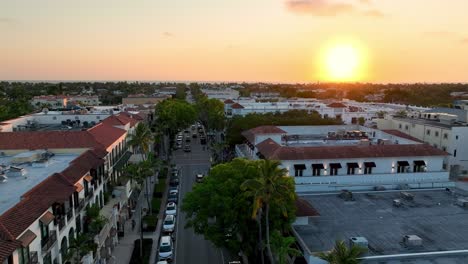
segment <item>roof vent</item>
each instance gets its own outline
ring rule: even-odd
[[[400,192],[400,196],[404,199],[410,201],[410,200],[414,200],[414,194],[407,192]]]
[[[418,247],[422,246],[422,238],[416,235],[405,235],[403,238],[403,243],[404,243],[406,247]]]
[[[364,237],[351,237],[349,240],[350,246],[354,246],[353,245],[365,248],[368,248],[368,240]]]
[[[456,202],[457,205],[461,207],[468,207],[468,199],[464,198],[458,198]]]

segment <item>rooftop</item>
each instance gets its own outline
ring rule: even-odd
[[[319,216],[310,217],[308,225],[294,227],[311,252],[327,251],[333,247],[335,240],[347,240],[351,237],[364,237],[368,240],[369,246],[368,256],[400,254],[468,249],[468,224],[465,220],[468,216],[468,208],[456,205],[456,201],[460,198],[468,197],[468,192],[456,189],[452,192],[444,190],[418,191],[406,191],[414,195],[414,200],[410,201],[401,198],[400,191],[389,192],[353,193],[354,201],[345,201],[336,194],[327,194],[303,196],[301,198],[309,202],[318,212]],[[406,247],[401,241],[405,235],[416,235],[422,238],[422,246],[411,248]],[[400,199],[404,204],[400,207],[393,207],[393,199]],[[370,262],[365,263],[404,263],[399,261],[393,262],[386,262],[382,261]],[[463,262],[439,262],[442,263],[467,263]],[[432,262],[410,262],[414,263],[434,263]]]
[[[6,182],[0,182],[0,215],[20,201],[20,197],[25,193],[54,173],[60,172],[67,168],[72,161],[79,156],[76,154],[67,154],[65,155],[56,155],[50,158],[46,164],[44,163],[39,166],[34,166],[24,163],[16,166],[23,167],[26,171],[25,176],[9,176],[7,171],[7,178]],[[14,158],[25,158],[18,156],[0,156],[0,165],[11,165]]]
[[[442,123],[438,121],[431,120],[420,118],[412,118],[395,116],[393,118],[396,120],[400,120],[405,121],[411,123],[427,125],[435,127],[447,128],[458,127],[462,127],[467,125],[452,123],[454,124]]]

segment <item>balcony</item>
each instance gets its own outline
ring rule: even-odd
[[[50,230],[49,233],[49,237],[45,239],[42,239],[41,242],[42,254],[45,255],[51,248],[55,243],[57,239],[56,232],[55,230]]]
[[[75,212],[77,213],[79,212],[84,208],[85,204],[85,200],[81,198],[81,200],[80,198],[77,204],[75,204]]]
[[[67,218],[67,222],[70,222],[73,218],[73,212],[72,208],[69,208],[69,209],[66,214]]]
[[[37,264],[39,263],[38,258],[38,252],[36,251],[31,251],[29,257],[29,263],[32,264]]]
[[[65,217],[63,216],[56,216],[56,223],[58,226],[60,231],[64,228],[66,224]]]
[[[88,200],[92,198],[94,194],[94,190],[91,186],[88,190],[86,198]]]
[[[245,144],[238,144],[240,145],[235,145],[235,152],[237,157],[252,158],[251,151],[249,147]]]

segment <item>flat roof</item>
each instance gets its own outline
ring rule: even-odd
[[[0,182],[0,215],[12,207],[19,202],[22,195],[40,183],[48,177],[55,173],[61,172],[68,167],[71,161],[78,157],[78,154],[59,154],[61,155],[56,155],[50,158],[47,167],[34,167],[28,164],[16,165],[25,169],[27,174],[24,176],[9,176],[6,182]],[[11,160],[14,156],[0,156],[0,165],[11,165]]]
[[[353,193],[354,201],[345,201],[336,194],[325,194],[301,196],[301,198],[309,202],[318,212],[319,216],[310,217],[307,226],[293,226],[312,253],[331,250],[336,240],[343,240],[348,241],[350,237],[364,237],[368,240],[369,246],[368,256],[373,256],[468,249],[468,208],[455,205],[458,198],[468,197],[468,192],[456,189],[454,193],[445,190],[407,191],[414,194],[414,201],[409,201],[402,199],[404,205],[398,208],[393,206],[393,199],[401,199],[400,191],[357,193]],[[416,235],[422,238],[422,246],[413,249],[405,247],[402,240],[405,235]],[[367,260],[366,263],[430,263],[428,262],[400,262],[396,260],[386,261],[381,260],[373,262]],[[455,260],[465,259],[465,261],[457,262],[439,262],[443,263],[466,263],[466,255]],[[437,257],[442,259],[451,257]]]
[[[420,118],[410,118],[394,116],[393,118],[396,120],[399,120],[412,123],[428,125],[436,127],[447,128],[458,127],[462,127],[465,125],[459,124],[448,124],[442,123],[438,121],[431,120]]]

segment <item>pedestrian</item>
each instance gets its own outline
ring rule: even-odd
[[[135,219],[134,221],[132,218],[132,229],[133,231],[136,225]]]

